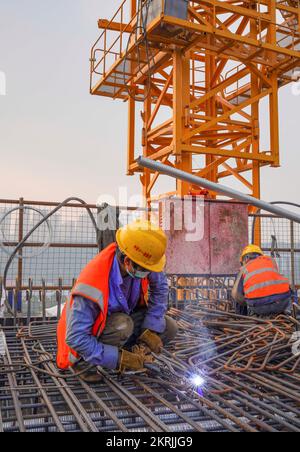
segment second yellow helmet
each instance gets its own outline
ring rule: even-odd
[[[244,257],[250,254],[255,254],[264,255],[264,254],[261,248],[258,246],[251,244],[244,248],[244,249],[241,255],[241,262],[243,261]]]

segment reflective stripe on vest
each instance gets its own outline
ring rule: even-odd
[[[244,279],[244,283],[245,283],[251,278],[260,274],[262,274],[266,272],[275,272],[277,275],[277,272],[274,267],[269,267],[271,268],[265,268],[256,270],[250,273],[246,268],[246,273],[247,275]]]
[[[99,338],[103,332],[105,327],[108,313],[109,293],[109,284],[110,274],[117,248],[117,244],[115,243],[110,245],[100,253],[84,268],[79,276],[74,288],[64,308],[58,324],[57,333],[57,342],[58,346],[57,355],[57,364],[58,368],[65,370],[75,364],[80,357],[76,352],[70,348],[67,342],[68,325],[70,325],[73,304],[75,295],[81,296],[85,299],[88,299],[98,304],[100,308],[99,315],[94,324],[92,330],[93,336]],[[149,284],[148,280],[142,280],[142,290],[145,298],[148,291]]]
[[[79,295],[77,296],[82,296],[96,302],[99,306],[102,312],[104,311],[104,304],[103,295],[101,291],[96,288],[89,285],[82,283],[80,283],[76,285],[72,291],[72,295],[74,296]]]
[[[71,297],[68,297],[66,304],[66,317],[67,325],[69,324],[71,317],[71,310],[72,312],[71,303]]]
[[[78,358],[71,353],[73,352],[70,352],[69,355],[69,361],[72,366],[76,364],[76,363],[80,361],[80,358]]]
[[[282,294],[288,292],[290,288],[289,280],[280,274],[277,265],[273,260],[273,259],[267,256],[261,256],[247,263],[244,268],[243,273],[244,292],[246,298],[262,298],[278,294]]]
[[[271,281],[267,281],[263,283],[257,284],[245,291],[245,295],[248,295],[260,289],[262,289],[268,287],[284,284],[288,283],[287,282],[286,278],[281,280]]]

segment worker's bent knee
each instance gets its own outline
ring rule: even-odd
[[[132,335],[134,330],[134,323],[132,319],[128,315],[121,313],[116,313],[108,317],[105,329],[101,337],[101,342],[113,345],[120,346],[124,345],[127,341]]]
[[[132,335],[133,333],[134,327],[134,323],[132,319],[128,315],[120,313],[116,313],[118,314],[114,314],[114,318],[113,321],[116,332],[117,331],[124,335],[124,339],[126,339]]]
[[[178,327],[177,322],[173,319],[167,316],[166,317],[166,327],[165,331],[161,336],[161,338],[164,344],[165,345],[174,340],[178,332]]]

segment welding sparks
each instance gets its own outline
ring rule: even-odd
[[[205,379],[202,375],[198,374],[195,374],[190,376],[189,380],[194,391],[197,392],[198,395],[203,396],[203,391],[206,384],[206,380]]]
[[[194,386],[198,388],[202,388],[204,386],[205,382],[204,378],[203,377],[199,375],[196,375],[192,377],[191,380]]]

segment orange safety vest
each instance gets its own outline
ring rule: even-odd
[[[58,347],[57,354],[57,367],[65,370],[73,366],[81,358],[78,354],[68,346],[66,342],[68,318],[70,317],[75,296],[81,296],[96,303],[100,308],[100,313],[93,326],[92,333],[95,337],[99,338],[105,329],[108,312],[109,298],[109,278],[117,247],[117,243],[113,243],[96,256],[83,270],[79,277],[63,310],[62,315],[58,324],[57,333],[57,343]],[[140,305],[147,305],[147,297],[149,285],[148,278],[142,281],[142,287]]]
[[[290,288],[289,280],[280,274],[276,262],[270,257],[266,256],[262,256],[250,261],[245,265],[243,273],[244,291],[246,299],[254,299],[267,297],[269,296],[283,294],[289,292]]]

